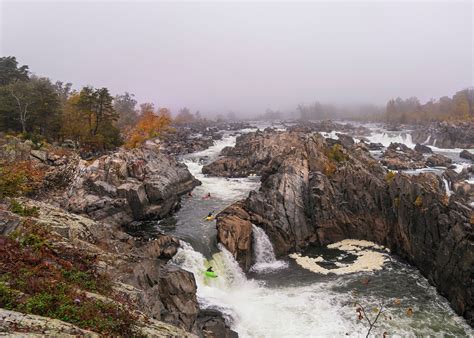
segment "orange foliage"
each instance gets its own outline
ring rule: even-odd
[[[137,123],[134,128],[130,132],[125,143],[125,147],[130,148],[135,148],[145,143],[145,141],[159,136],[164,131],[168,130],[172,120],[170,116],[169,111],[165,108],[161,108],[158,115],[154,113],[152,107],[148,107],[151,108],[144,110],[142,114],[139,118]]]
[[[31,161],[16,161],[14,162],[0,161],[0,198],[13,197],[35,192],[40,189],[45,173],[43,169]]]

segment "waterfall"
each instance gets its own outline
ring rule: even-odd
[[[431,138],[431,133],[430,136],[429,134],[427,138],[423,143],[423,145],[425,145],[429,144],[429,142]]]
[[[253,243],[255,264],[251,267],[251,271],[264,273],[288,267],[288,265],[286,262],[277,260],[274,253],[273,247],[269,239],[264,230],[252,224],[252,232],[254,243]]]
[[[443,178],[443,180],[445,188],[446,194],[448,197],[449,198],[451,196],[452,192],[450,188],[448,180],[445,178]]]
[[[381,143],[384,147],[388,147],[392,143],[402,143],[406,145],[410,148],[414,148],[415,144],[413,142],[411,134],[404,132],[400,133],[400,132],[375,132],[370,136],[366,138],[371,142],[376,143]]]

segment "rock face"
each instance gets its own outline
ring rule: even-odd
[[[466,159],[467,159],[471,161],[474,161],[474,154],[473,154],[467,150],[463,150],[462,152],[461,150],[460,157]]]
[[[425,167],[424,157],[423,157],[422,153],[411,149],[405,145],[400,143],[391,143],[390,145],[383,154],[382,164],[386,165],[390,169],[394,170],[411,169],[419,169]]]
[[[442,122],[436,123],[428,127],[418,129],[412,132],[412,138],[414,142],[427,144],[443,148],[474,148],[474,122],[465,122],[453,123],[444,121]]]
[[[246,177],[252,174],[256,174],[260,173],[265,165],[273,158],[286,156],[291,151],[295,149],[298,145],[294,137],[289,137],[287,133],[276,132],[272,133],[265,133],[260,131],[255,133],[241,135],[237,139],[236,146],[232,148],[228,147],[223,149],[222,153],[225,157],[209,164],[203,167],[202,172],[205,174],[227,177]],[[268,137],[272,134],[272,138]]]
[[[252,192],[246,200],[228,208],[217,217],[218,239],[227,247],[244,269],[249,267],[248,261],[252,251],[246,238],[251,237],[247,230],[249,222],[263,228],[273,243],[277,256],[301,249],[310,243],[324,245],[348,238],[367,239],[389,247],[392,251],[416,266],[441,293],[449,299],[454,309],[473,323],[473,288],[471,277],[474,261],[472,211],[463,198],[456,195],[446,196],[443,182],[434,174],[424,174],[417,176],[389,173],[368,153],[365,146],[355,145],[349,148],[338,145],[329,146],[322,137],[300,133],[257,133],[238,139],[235,151],[226,150],[227,156],[208,166],[209,172],[223,176],[232,176],[236,173],[244,173],[254,170],[263,177],[259,192]],[[271,151],[263,149],[267,146],[271,149],[278,146],[281,151],[271,150],[273,156],[265,156]],[[253,151],[242,152],[245,148]],[[234,167],[237,163],[243,167]]]
[[[131,300],[140,312],[149,317],[149,321],[144,323],[136,323],[141,326],[147,336],[188,336],[190,332],[200,336],[207,336],[201,331],[202,321],[197,321],[201,313],[196,298],[196,284],[193,274],[167,263],[176,252],[180,242],[172,237],[158,233],[146,240],[135,238],[123,232],[118,226],[96,221],[84,216],[69,213],[61,209],[41,202],[21,198],[22,203],[30,207],[39,207],[39,216],[31,218],[61,238],[53,245],[64,247],[75,247],[85,250],[96,258],[96,265],[99,272],[107,273],[114,282],[114,289],[120,294]],[[7,235],[21,228],[23,218],[4,210],[0,210],[0,231],[0,235]],[[217,312],[212,315],[214,321],[224,323],[222,316]],[[54,326],[47,328],[54,333]],[[209,313],[207,320],[211,320]]]
[[[426,165],[430,167],[448,167],[452,162],[453,161],[449,158],[445,156],[439,154],[435,154],[430,156],[426,159]]]
[[[252,239],[252,224],[250,221],[250,217],[243,207],[242,203],[235,203],[227,208],[217,215],[217,222],[219,225],[217,240],[225,245],[236,257],[239,264],[247,270],[249,269],[252,263],[251,247]]]
[[[429,147],[428,146],[417,143],[415,144],[414,150],[419,152],[422,153],[433,153],[432,149]]]
[[[86,214],[97,220],[101,220],[123,225],[127,224],[134,220],[142,220],[153,217],[160,218],[166,216],[179,205],[179,196],[191,190],[200,183],[189,172],[186,167],[167,155],[160,153],[157,149],[144,147],[139,149],[127,150],[121,150],[113,154],[102,156],[90,164],[84,161],[79,163],[75,180],[68,190],[65,203],[65,207],[75,213]]]

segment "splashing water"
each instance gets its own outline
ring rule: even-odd
[[[223,178],[207,177],[201,173],[203,164],[217,158],[221,149],[234,144],[236,136],[227,136],[205,151],[184,156],[182,160],[190,170],[203,184],[193,191],[193,197],[183,200],[183,206],[176,216],[179,225],[168,231],[188,242],[181,241],[178,251],[169,264],[175,264],[194,274],[197,286],[197,296],[201,307],[219,310],[234,330],[242,337],[302,337],[321,336],[366,335],[367,327],[356,319],[354,301],[361,302],[368,306],[377,305],[382,300],[387,306],[387,312],[394,320],[384,321],[373,333],[379,335],[384,331],[401,336],[450,334],[455,336],[470,335],[472,331],[461,317],[455,315],[446,300],[438,295],[436,291],[417,270],[398,261],[387,253],[383,269],[369,272],[358,272],[341,275],[332,274],[324,275],[305,270],[293,261],[283,262],[276,260],[271,243],[263,230],[254,226],[253,231],[255,265],[250,275],[255,279],[248,278],[230,253],[222,246],[215,243],[216,231],[214,222],[205,222],[201,219],[210,210],[219,210],[239,199],[246,197],[249,191],[259,187],[259,179],[227,180]],[[401,299],[404,307],[412,306],[415,314],[411,317],[405,316],[405,309],[391,305],[395,299]],[[207,278],[204,273],[210,265],[216,273],[218,278]],[[258,270],[259,263],[273,265],[272,270]],[[214,199],[204,201],[199,197],[210,191]],[[362,285],[360,280],[369,276],[371,280],[369,286]],[[275,268],[282,263],[284,268]]]
[[[413,143],[411,134],[407,132],[373,132],[372,135],[367,137],[370,142],[377,143],[381,143],[384,147],[388,147],[392,143],[401,143],[412,149],[415,147],[415,144]]]
[[[450,188],[449,183],[446,178],[443,178],[444,185],[445,187],[445,191],[447,196],[450,197],[452,193],[452,190]]]
[[[269,239],[264,230],[252,224],[252,234],[253,238],[254,258],[255,263],[250,270],[254,272],[261,272],[259,273],[269,272],[280,269],[287,268],[289,264],[283,261],[277,260],[274,253],[273,247]]]

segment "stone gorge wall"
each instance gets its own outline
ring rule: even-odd
[[[330,147],[322,137],[295,132],[267,132],[247,135],[238,139],[235,149],[226,149],[226,156],[205,167],[207,173],[228,177],[243,176],[258,169],[257,173],[262,175],[262,184],[259,192],[252,192],[246,200],[236,203],[217,216],[218,238],[234,255],[244,269],[248,269],[252,263],[251,222],[264,228],[279,255],[303,248],[310,243],[324,245],[347,238],[367,239],[389,247],[392,251],[417,267],[450,301],[455,311],[466,317],[471,324],[473,319],[472,274],[474,259],[473,246],[472,211],[461,197],[454,195],[450,198],[446,196],[443,184],[439,178],[431,174],[412,176],[400,174],[390,174],[369,154],[364,145],[359,144],[346,148],[333,140]]]

